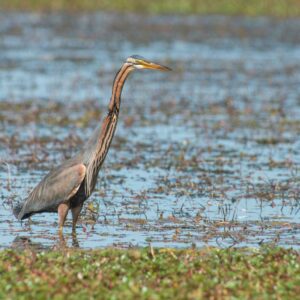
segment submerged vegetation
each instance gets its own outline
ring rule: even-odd
[[[212,14],[241,15],[256,16],[263,15],[285,17],[300,16],[300,4],[298,0],[254,0],[250,1],[244,0],[220,0],[216,1],[206,0],[180,0],[176,1],[170,0],[163,1],[155,0],[148,1],[130,0],[125,1],[123,0],[112,1],[104,0],[96,0],[92,1],[86,0],[55,0],[51,1],[45,0],[30,0],[26,1],[14,0],[2,0],[0,4],[0,8],[11,10],[58,11],[83,11],[81,10],[89,11],[100,10],[124,12],[125,11],[131,12],[154,13],[154,14],[165,13],[196,14]]]
[[[300,292],[300,254],[292,250],[263,248],[259,250],[243,249],[232,249],[222,250],[211,248],[199,250],[192,249],[184,250],[162,249],[158,250],[150,247],[149,249],[139,249],[123,250],[111,249],[92,251],[69,250],[37,253],[29,249],[22,252],[14,250],[7,250],[0,252],[0,299],[97,299],[101,294],[101,299],[226,299],[230,298],[239,299],[296,299]]]
[[[78,242],[81,248],[146,246],[150,242],[154,247],[227,246],[255,246],[269,244],[288,247],[300,247],[300,200],[299,177],[300,163],[299,140],[300,119],[299,108],[299,37],[297,20],[277,20],[219,17],[203,17],[135,16],[129,18],[113,14],[82,14],[72,18],[64,14],[30,14],[8,13],[2,16],[4,27],[0,34],[3,59],[0,63],[1,93],[0,110],[0,175],[1,207],[0,230],[2,247],[10,247],[17,235],[30,236],[33,241],[51,247],[56,239],[57,217],[51,214],[37,215],[21,226],[11,214],[11,207],[24,198],[49,170],[74,154],[81,148],[106,113],[112,80],[119,65],[128,54],[138,53],[172,67],[174,71],[166,79],[164,74],[135,73],[126,84],[117,132],[94,193],[85,206],[78,228]],[[23,48],[27,44],[26,56]]]

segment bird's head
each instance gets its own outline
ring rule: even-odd
[[[165,71],[171,71],[171,69],[167,67],[150,61],[138,55],[134,55],[127,58],[126,63],[130,64],[133,68],[138,69],[147,69]]]

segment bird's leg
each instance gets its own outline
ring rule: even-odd
[[[80,247],[79,244],[77,237],[76,231],[72,233],[72,244],[73,248],[79,248]]]
[[[58,246],[60,249],[64,249],[67,248],[66,242],[62,231],[59,231],[59,241]]]
[[[72,210],[71,208],[73,220],[72,225],[72,233],[75,234],[76,234],[76,224],[78,220],[79,215],[81,211],[83,204],[81,204],[77,206],[72,208]]]
[[[61,235],[62,233],[64,224],[70,207],[69,203],[63,203],[58,206],[59,225],[59,234]]]

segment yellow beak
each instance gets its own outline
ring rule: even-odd
[[[150,69],[164,71],[170,71],[172,70],[168,67],[158,64],[150,62],[144,61],[140,61],[139,64],[142,69]]]

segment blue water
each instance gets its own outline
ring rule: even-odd
[[[109,98],[114,75],[126,57],[132,54],[139,54],[172,67],[173,73],[136,72],[128,80],[124,89],[121,116],[115,139],[99,178],[96,190],[86,205],[78,226],[76,244],[83,248],[144,246],[150,244],[161,247],[244,246],[256,247],[265,243],[297,248],[300,244],[299,199],[300,131],[300,65],[299,20],[281,20],[214,17],[151,17],[135,15],[125,16],[105,13],[76,15],[53,14],[49,15],[8,13],[0,13],[0,101],[8,105],[0,114],[0,222],[1,248],[14,247],[16,238],[25,237],[43,247],[55,247],[61,243],[57,234],[57,216],[53,214],[38,215],[20,225],[11,214],[12,205],[25,197],[44,175],[55,165],[77,151],[99,121],[94,115],[89,115],[87,124],[77,121],[94,110],[94,105],[104,112]],[[70,221],[64,230],[67,245],[72,246]],[[10,105],[28,103],[23,110],[15,111]],[[52,108],[55,103],[61,105],[58,111]],[[68,123],[52,122],[68,118]],[[17,146],[10,140],[11,136],[15,139]]]

